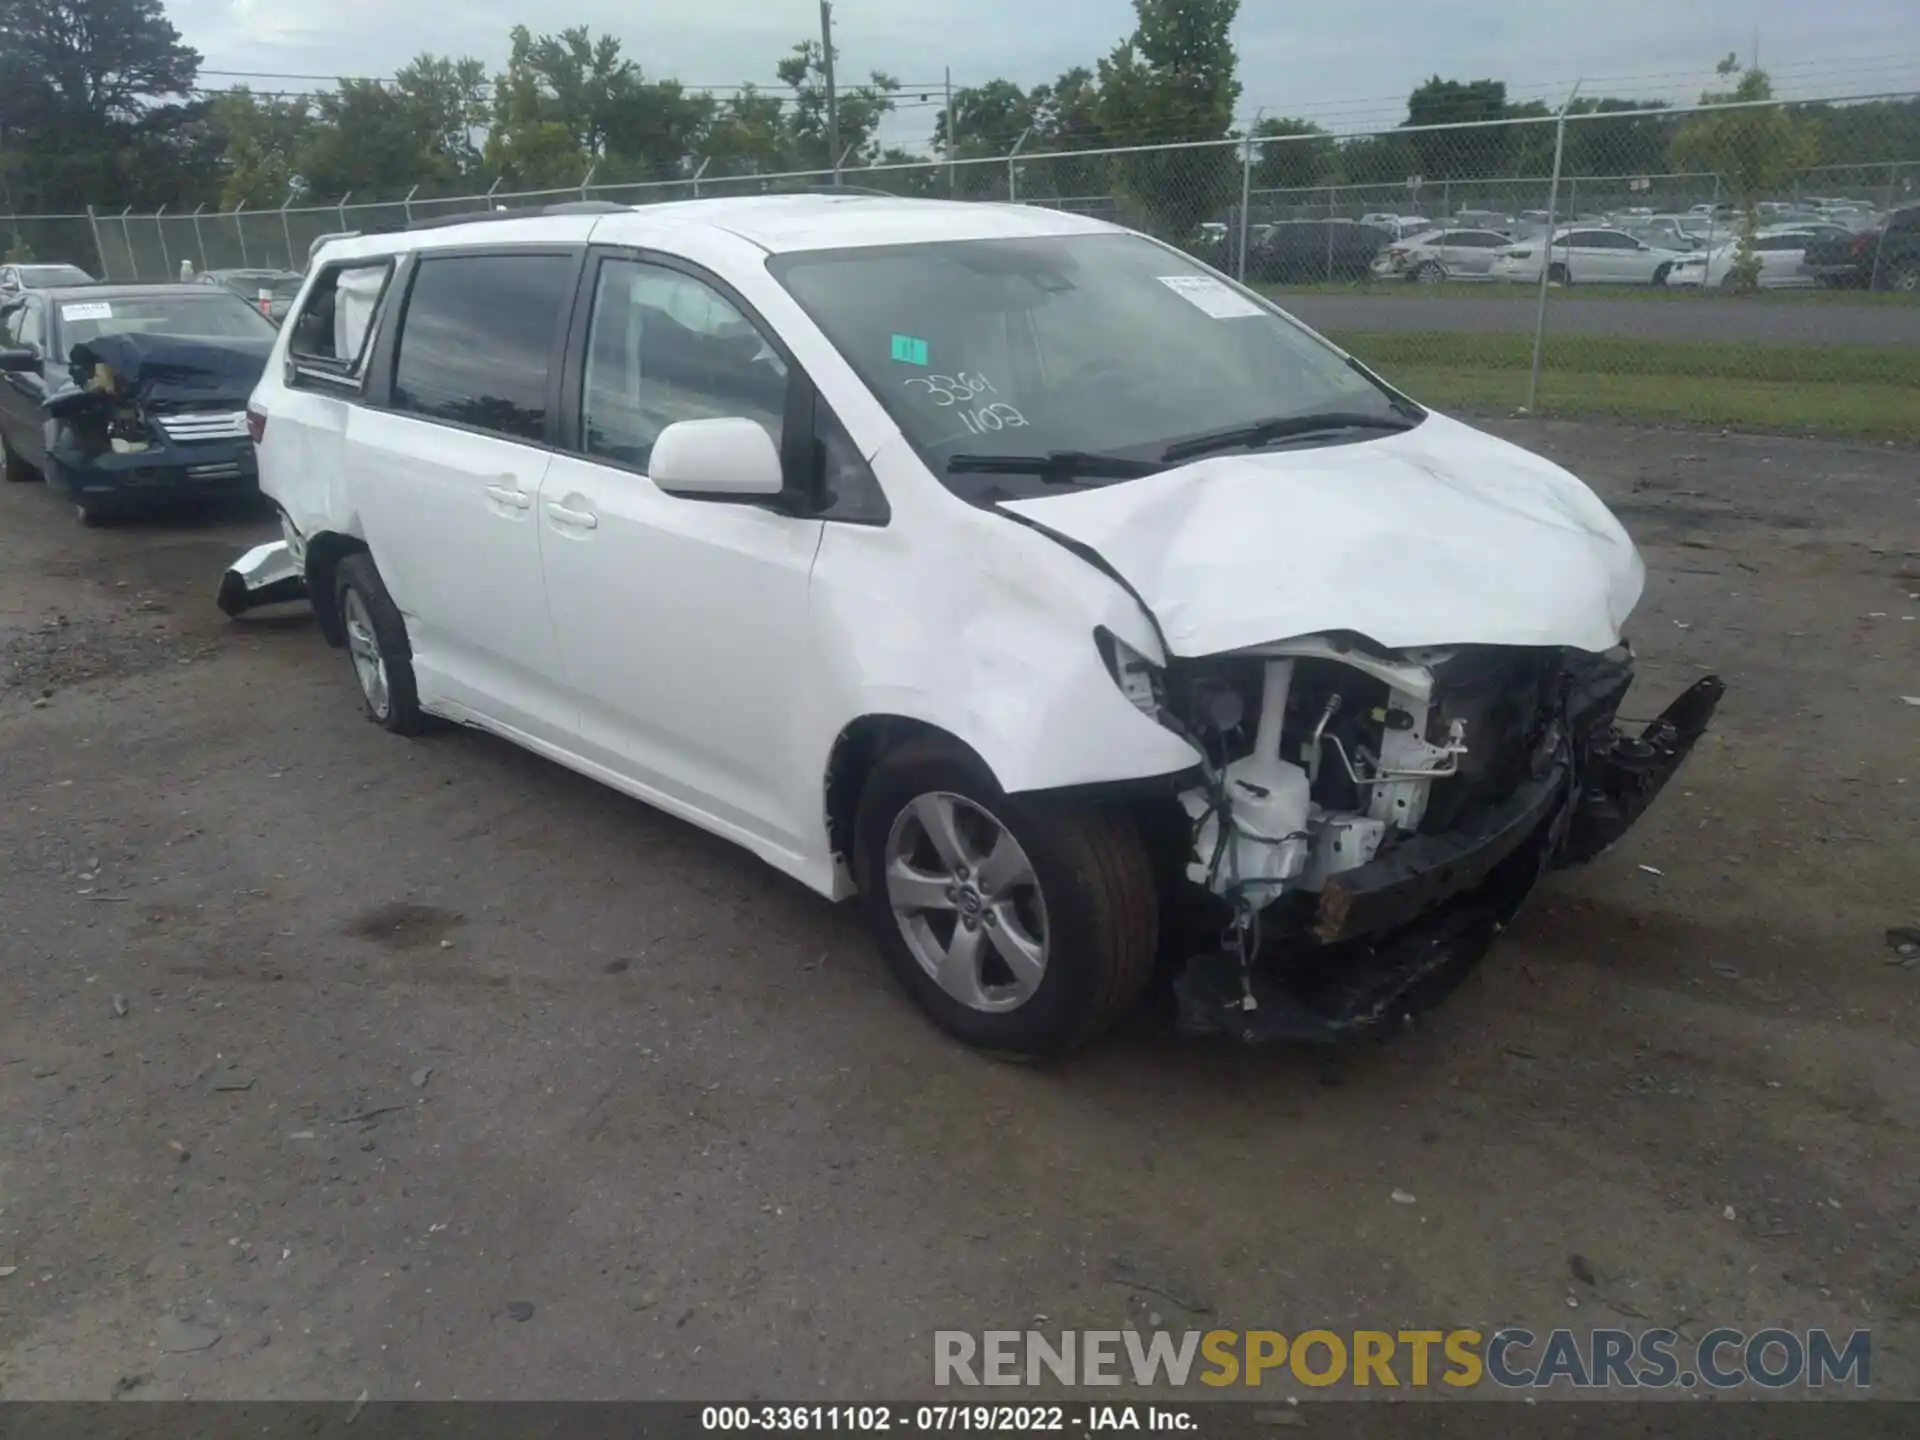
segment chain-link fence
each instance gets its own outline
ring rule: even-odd
[[[1263,291],[1416,395],[1442,407],[1590,412],[1920,438],[1920,162],[1911,127],[1886,123],[1884,149],[1863,163],[1815,164],[1828,126],[1874,135],[1858,102],[1766,102],[1686,109],[1579,111],[1471,123],[1123,148],[1028,153],[880,166],[840,172],[721,173],[704,161],[676,181],[539,191],[432,196],[344,196],[336,203],[254,211],[4,217],[16,253],[73,261],[110,280],[162,280],[193,269],[303,268],[311,244],[325,233],[386,231],[462,213],[584,199],[639,205],[843,184],[898,195],[1046,205],[1147,231]]]

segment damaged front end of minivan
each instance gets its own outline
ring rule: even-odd
[[[1606,849],[1640,817],[1703,734],[1725,689],[1718,677],[1703,677],[1635,735],[1615,718],[1634,673],[1627,643],[1600,654],[1557,647],[1466,645],[1387,652],[1352,634],[1309,636],[1197,661],[1175,661],[1156,680],[1155,711],[1205,756],[1197,782],[1177,795],[1191,834],[1183,879],[1221,929],[1220,943],[1189,960],[1174,983],[1183,1029],[1247,1040],[1327,1040],[1380,1028],[1437,1002],[1477,963],[1547,870],[1586,862]]]
[[[1075,549],[1125,587],[1150,621],[1161,653],[1150,658],[1108,636],[1101,641],[1112,677],[1136,709],[1182,737],[1200,757],[1151,824],[1178,924],[1176,994],[1185,1029],[1250,1039],[1327,1039],[1382,1027],[1437,1001],[1479,960],[1545,873],[1598,856],[1643,815],[1708,727],[1725,687],[1709,674],[1637,731],[1617,718],[1635,671],[1623,628],[1644,591],[1645,567],[1630,538],[1589,488],[1545,459],[1433,414],[1413,429],[1369,443],[1217,457],[1143,479],[1002,506]]]

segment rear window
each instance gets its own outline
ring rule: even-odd
[[[551,356],[557,331],[571,300],[575,259],[561,254],[506,253],[426,258],[419,262],[402,320],[391,400],[395,407],[431,419],[490,431],[510,438],[538,443],[544,439]]]

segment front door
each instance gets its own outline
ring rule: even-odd
[[[389,402],[382,408],[353,406],[348,421],[349,486],[382,578],[406,620],[422,702],[433,708],[456,707],[514,731],[570,748],[577,734],[577,715],[564,691],[541,570],[541,489],[551,461],[548,428],[552,368],[581,263],[577,252],[499,251],[424,257],[417,264],[401,316]]]
[[[791,750],[817,672],[808,604],[809,577],[824,522],[782,513],[778,506],[678,496],[661,491],[646,477],[651,448],[661,429],[678,420],[744,415],[765,426],[779,447],[788,418],[790,365],[743,310],[700,274],[650,261],[608,254],[597,262],[581,367],[577,454],[556,454],[537,509],[555,637],[580,712],[583,752],[635,785],[701,813],[737,835],[791,850],[820,822],[818,787],[793,784],[798,767],[818,763]]]

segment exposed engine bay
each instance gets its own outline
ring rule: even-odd
[[[1551,647],[1469,645],[1386,652],[1357,637],[1322,634],[1168,667],[1161,716],[1206,755],[1199,781],[1176,797],[1191,827],[1184,877],[1225,907],[1221,952],[1196,958],[1177,987],[1188,1028],[1230,1031],[1246,1038],[1323,1038],[1410,1011],[1415,990],[1476,960],[1546,869],[1591,859],[1633,824],[1705,729],[1724,688],[1713,676],[1699,681],[1638,737],[1621,733],[1614,715],[1634,673],[1628,646],[1600,655]]]

